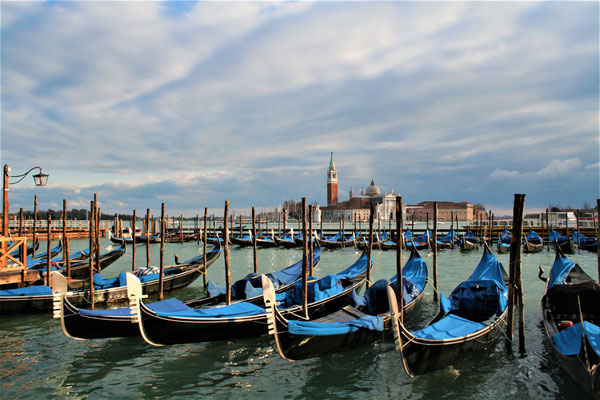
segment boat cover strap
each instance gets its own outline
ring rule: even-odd
[[[582,338],[582,324],[579,322],[553,335],[552,339],[558,351],[562,354],[568,356],[579,354],[581,350]],[[600,327],[588,321],[584,321],[585,333],[588,341],[597,355],[600,356]]]
[[[317,336],[332,335],[341,335],[356,331],[362,328],[374,331],[383,331],[383,318],[374,316],[366,316],[350,321],[329,323],[308,321],[292,320],[288,321],[289,332],[298,335]]]
[[[420,330],[411,333],[418,338],[425,339],[439,340],[459,338],[471,334],[487,327],[485,324],[471,321],[453,314],[448,314],[440,320]]]

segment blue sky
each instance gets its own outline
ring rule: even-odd
[[[205,207],[220,209],[230,199],[232,208],[275,207],[288,199],[326,202],[326,171],[332,150],[338,171],[340,199],[346,199],[351,186],[357,193],[373,179],[386,192],[399,192],[407,204],[426,200],[479,202],[499,213],[512,209],[513,193],[526,193],[526,210],[545,208],[549,203],[580,207],[586,202],[594,205],[600,193],[599,84],[599,4],[595,2],[181,2],[1,2],[1,159],[17,174],[39,164],[50,177],[49,186],[36,189],[29,178],[10,189],[11,211],[32,208],[34,194],[38,195],[40,209],[61,208],[64,197],[71,208],[87,208],[95,192],[104,211],[159,210],[163,201],[172,214],[196,215]]]

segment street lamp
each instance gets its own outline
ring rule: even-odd
[[[33,175],[34,182],[36,186],[46,186],[49,175],[42,172],[42,168],[38,166],[32,168],[24,174],[8,176],[11,178],[21,178],[14,182],[10,182],[10,184],[14,184],[18,183],[24,179],[29,173],[38,168],[40,173]],[[5,166],[5,174],[7,174],[10,172],[10,168],[6,164]],[[6,172],[6,169],[8,169],[8,172]]]
[[[39,169],[39,173],[34,175],[33,175],[35,186],[46,186],[49,175],[42,172],[42,168],[38,166],[32,168],[24,174],[10,176],[9,174],[11,169],[7,164],[4,165],[3,194],[3,227],[2,234],[4,237],[8,237],[9,230],[8,229],[8,215],[9,209],[8,194],[9,178],[21,178],[13,182],[10,182],[10,184],[15,184],[20,182],[31,172],[36,169]]]

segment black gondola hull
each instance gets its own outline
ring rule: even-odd
[[[158,344],[168,344],[201,342],[223,340],[227,340],[264,335],[268,333],[266,314],[237,318],[210,318],[202,319],[161,317],[142,304],[140,310],[145,335],[152,342]],[[352,300],[352,290],[362,285],[362,281],[353,284],[337,295],[308,305],[308,311],[311,319],[320,317],[331,313],[349,304]],[[284,316],[291,319],[295,318],[293,314],[302,315],[301,307],[294,308],[283,311]]]

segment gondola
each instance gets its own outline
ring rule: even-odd
[[[110,228],[107,232],[107,236],[111,242],[115,243],[116,244],[120,244],[123,240],[127,244],[133,244],[133,238],[131,234],[131,229],[130,227],[126,227],[123,231],[123,233],[128,233],[128,235],[127,236],[123,235],[123,237],[118,237],[114,235],[112,230]],[[140,243],[140,237],[138,234],[136,237],[136,243]]]
[[[438,250],[449,249],[454,248],[454,244],[456,239],[456,234],[455,232],[452,228],[447,234],[437,238],[437,248]]]
[[[381,240],[379,246],[381,250],[396,250],[398,245],[397,241],[398,243],[397,237],[392,237],[389,234],[386,240]],[[403,249],[404,247],[404,243],[403,241],[401,245]]]
[[[249,247],[254,245],[252,232],[250,231],[249,230],[247,235],[243,235],[231,236],[230,238],[230,242],[237,245],[241,246],[245,246]]]
[[[596,237],[589,237],[579,233],[575,231],[572,236],[572,242],[577,248],[593,252],[598,252],[598,241]]]
[[[389,232],[383,232],[382,234],[374,233],[373,238],[373,242],[372,249],[381,249],[381,245],[382,241],[387,241],[389,236]],[[357,235],[357,239],[355,241],[355,247],[361,250],[368,249],[369,241],[367,236],[360,237],[360,235]]]
[[[415,246],[417,250],[422,250],[430,248],[430,239],[431,235],[429,230],[421,235],[415,237],[411,232],[411,238],[406,240],[405,244],[407,249],[411,249],[411,247]]]
[[[39,248],[39,240],[36,238],[35,244],[34,244],[27,246],[27,250],[26,252],[27,256],[30,256],[33,252],[35,246],[35,248],[36,252]],[[12,257],[19,259],[20,259],[21,252],[21,248],[20,247],[10,253]],[[11,243],[12,242],[8,242],[7,245],[10,249]]]
[[[36,254],[35,257],[27,257],[27,264],[28,268],[36,268],[38,265],[47,263],[48,253],[47,251],[45,252]],[[50,249],[50,259],[55,258],[62,250],[62,241],[61,239],[56,247]]]
[[[546,283],[545,293],[541,301],[544,328],[554,353],[565,371],[582,387],[592,394],[593,398],[600,399],[600,306],[600,286],[577,264],[565,257],[561,250],[557,248],[557,253],[548,279],[542,278]],[[543,271],[540,267],[540,278]]]
[[[112,264],[126,253],[126,244],[122,241],[119,247],[110,249],[110,250],[100,255],[99,260],[99,272],[102,271]],[[88,279],[89,275],[89,254],[85,259],[71,263],[70,268],[70,277],[76,279]],[[59,271],[64,271],[66,267],[64,264],[59,264],[60,266]]]
[[[471,230],[467,230],[463,236],[460,240],[460,250],[463,251],[471,251],[477,249],[478,249],[478,244],[477,239],[473,232]]]
[[[273,230],[272,229],[270,235],[265,234],[257,235],[256,242],[257,246],[265,248],[277,247],[278,243],[276,242],[275,237]]]
[[[275,341],[275,346],[282,358],[290,360],[298,360],[340,352],[378,342],[391,336],[391,316],[388,304],[387,286],[391,283],[397,287],[397,280],[395,275],[390,281],[383,279],[378,281],[368,289],[363,297],[357,295],[354,306],[349,305],[331,314],[312,321],[287,320],[276,306],[276,295],[271,285],[263,294],[266,307],[271,310],[268,314],[269,318],[269,330]],[[427,265],[414,248],[402,271],[404,306],[404,313],[407,317],[416,309],[419,302],[423,297],[427,279]]]
[[[176,243],[196,241],[198,238],[197,233],[189,233],[181,232],[180,228],[175,228],[170,231],[165,237],[165,243]],[[137,243],[137,238],[136,241]]]
[[[129,307],[106,310],[90,310],[78,308],[70,302],[71,297],[67,297],[55,304],[55,316],[59,316],[62,311],[61,324],[66,336],[81,339],[87,339],[134,336],[140,336],[140,331],[138,325],[133,323]],[[294,282],[302,275],[302,260],[286,268],[266,275],[279,287],[278,291],[287,290],[292,287]],[[237,302],[243,301],[258,304],[262,302],[262,294],[250,295],[252,288],[247,291],[247,286],[260,280],[254,279],[255,274],[249,274],[244,278],[234,283],[231,287],[232,298]],[[188,301],[184,306],[192,308],[210,307],[225,301],[225,296],[220,287],[215,287],[209,280],[209,290],[218,292],[205,297]],[[156,311],[171,311],[173,303],[179,304],[179,300],[166,300],[146,304],[149,309]],[[315,266],[320,259],[320,249],[316,249],[313,253],[313,262]],[[202,258],[195,258],[189,261],[202,265]],[[207,252],[207,261],[211,255]],[[215,252],[217,248],[211,250]],[[61,307],[57,307],[60,303]]]
[[[568,236],[561,235],[561,234],[554,230],[551,230],[549,236],[549,241],[551,244],[559,246],[561,250],[564,254],[572,254],[573,252],[571,240]]]
[[[48,311],[52,309],[52,292],[50,288],[42,283],[45,282],[47,271],[46,269],[40,269],[38,285],[21,288],[13,288],[0,290],[0,315],[22,313],[32,313]],[[71,276],[72,280],[69,288],[75,292],[82,292],[85,288],[86,283],[89,287],[89,281],[80,279],[89,277],[89,259],[71,264]],[[122,242],[120,247],[112,250],[101,256],[100,261],[100,268],[101,270],[126,253],[126,245]],[[52,271],[65,271],[65,266],[52,266]],[[79,300],[73,300],[78,304],[83,304],[84,300],[83,294]]]
[[[498,239],[497,244],[497,250],[500,254],[509,252],[510,248],[511,238],[512,238],[511,233],[509,230],[505,229],[502,233]]]
[[[298,247],[302,245],[302,243],[300,243],[295,240],[294,233],[293,229],[290,229],[288,233],[278,237],[277,235],[275,238],[276,243],[277,242],[278,246],[286,248],[293,248]]]
[[[79,308],[75,305],[86,304],[81,301],[81,296],[75,296],[66,292],[66,281],[62,275],[54,274],[53,278],[54,304],[54,318],[60,318],[63,332],[66,336],[77,339],[88,339],[135,336],[139,335],[139,329],[136,324],[132,324],[129,308],[106,309],[94,310]],[[168,293],[187,286],[203,273],[203,262],[195,258],[193,263],[184,263],[177,266],[165,268],[163,282],[164,288],[162,293]],[[108,302],[123,301],[127,299],[128,292],[127,285],[127,275],[131,274],[123,272],[117,279],[120,286],[96,290],[94,297],[108,299]],[[143,276],[139,278],[141,292],[145,297],[158,294],[160,289],[157,274],[151,274],[155,276]],[[216,247],[207,253],[207,269],[218,258],[221,252],[220,247]],[[169,304],[168,300],[150,303],[150,307],[156,306],[160,310],[160,305]]]
[[[524,244],[523,251],[526,253],[534,253],[539,252],[543,250],[543,240],[533,229],[529,229],[528,233],[524,238]]]
[[[316,236],[316,240],[322,248],[326,248],[333,249],[347,247],[354,247],[356,237],[354,231],[350,234],[344,234],[342,231],[337,234],[329,237],[320,238]]]
[[[397,346],[403,360],[403,366],[409,375],[421,374],[446,367],[470,352],[480,351],[490,345],[501,332],[506,323],[508,290],[505,282],[506,274],[502,265],[491,252],[488,246],[484,243],[484,252],[481,260],[470,277],[456,287],[448,299],[442,294],[439,314],[424,328],[416,331],[410,331],[402,324],[395,325],[398,329],[393,329]]]
[[[42,285],[8,291],[0,291],[0,314],[7,314],[37,312],[43,312],[52,310],[52,291],[48,286]],[[104,279],[97,272],[94,276],[94,304],[104,304],[118,302],[127,300],[125,281],[125,272],[115,279]],[[201,265],[193,263],[165,268],[164,288],[165,292],[171,291],[188,285],[201,274]],[[89,304],[89,281],[73,281],[68,290],[67,295],[71,304],[78,305]],[[158,286],[158,278],[154,275],[145,276],[144,290],[151,294],[156,293]],[[66,283],[66,279],[59,271],[53,271],[53,286],[56,275],[63,278]],[[215,254],[207,253],[207,260],[217,258],[220,251]]]
[[[137,278],[129,274],[127,278],[130,289],[130,307],[140,328],[140,332],[144,340],[150,344],[157,345],[236,339],[267,334],[267,315],[264,307],[247,302],[236,303],[232,305],[202,309],[193,309],[176,299],[170,299],[172,311],[154,311],[144,304],[139,293]],[[310,278],[308,285],[308,303],[307,310],[309,318],[318,318],[350,304],[353,292],[363,284],[367,266],[367,256],[364,252],[353,265],[336,275],[330,274],[320,279]],[[303,314],[302,297],[302,281],[296,281],[293,288],[278,295],[282,302],[281,314],[287,318],[298,318]]]
[[[373,249],[388,250],[392,250],[397,248],[397,241],[394,239],[390,239],[390,235],[389,232],[384,232],[380,234],[374,234]],[[367,248],[368,244],[368,239],[364,238],[360,240],[356,240],[356,248],[361,249],[361,250]]]

